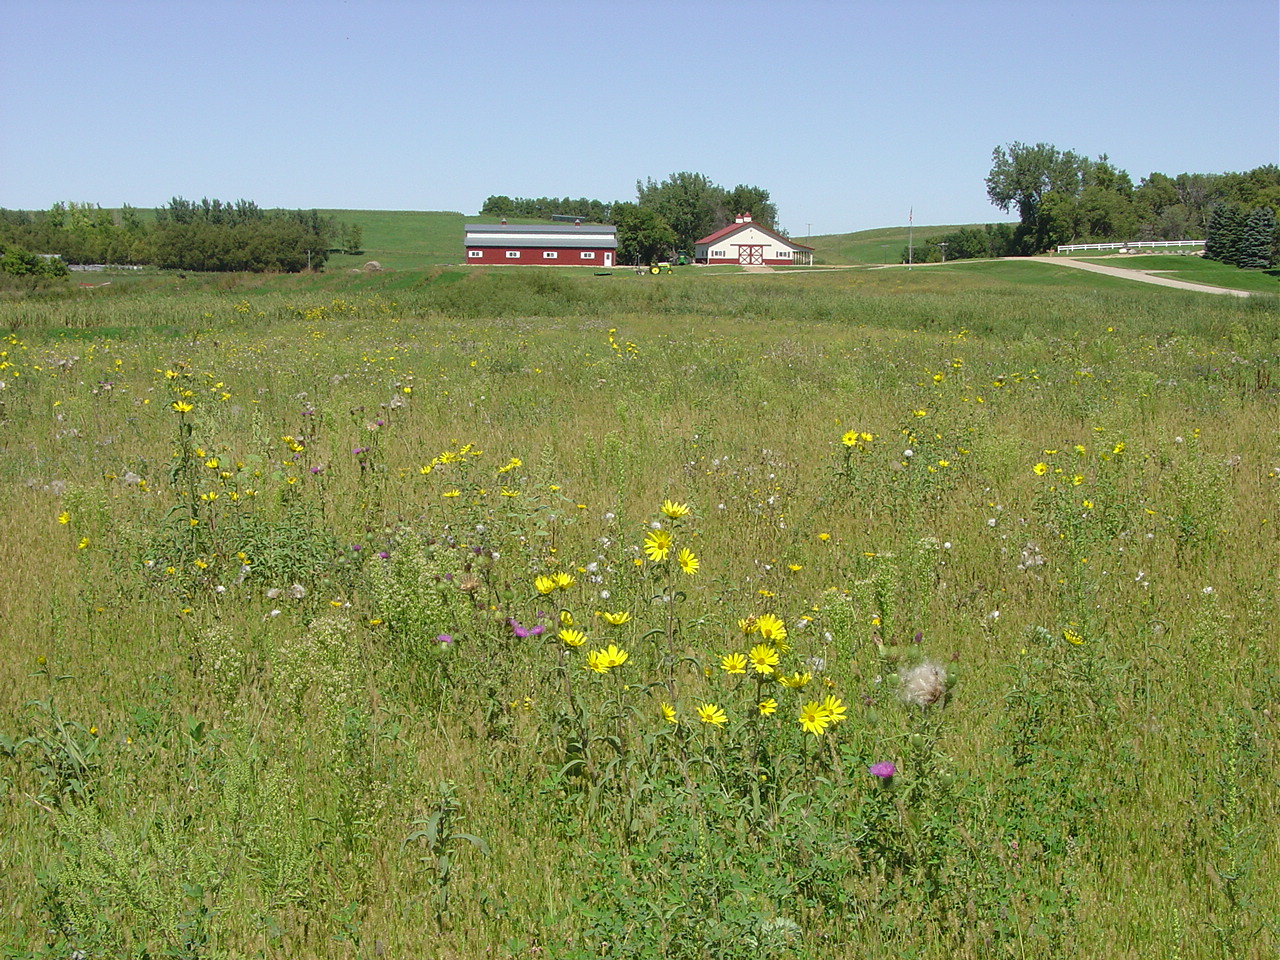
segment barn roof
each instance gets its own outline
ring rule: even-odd
[[[569,248],[580,247],[617,248],[616,227],[611,225],[588,224],[465,224],[465,247],[495,247],[528,246]]]
[[[807,250],[813,251],[813,247],[800,244],[781,235],[757,222],[747,220],[730,224],[711,234],[695,241],[695,245],[711,244],[723,239],[739,231],[753,227],[794,249]]]

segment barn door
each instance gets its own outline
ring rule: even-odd
[[[763,265],[763,245],[753,245],[743,244],[739,246],[739,261],[740,265]]]

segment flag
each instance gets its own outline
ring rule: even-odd
[[[909,223],[910,225],[913,221],[913,206],[909,211]]]

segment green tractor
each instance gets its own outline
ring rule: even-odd
[[[689,265],[692,261],[690,257],[685,253],[681,252],[677,252],[672,260],[658,262],[650,266],[649,272],[654,275],[665,273],[669,274],[673,272],[673,266],[684,266]]]

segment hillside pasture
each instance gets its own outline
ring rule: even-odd
[[[1205,297],[1032,263],[765,275],[573,276],[547,271],[415,269],[293,277],[139,276],[106,288],[0,301],[0,476],[10,509],[0,513],[0,684],[12,692],[0,712],[0,951],[8,957],[780,957],[1266,957],[1280,947],[1277,616],[1280,603],[1277,299]]]

